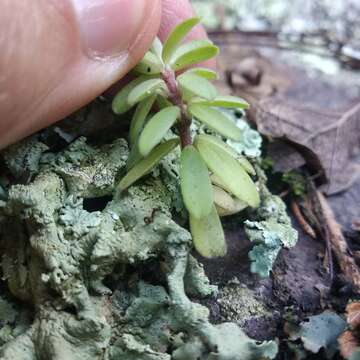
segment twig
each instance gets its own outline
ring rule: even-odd
[[[165,69],[162,73],[162,77],[164,81],[167,86],[169,93],[170,94],[169,99],[174,105],[178,106],[181,110],[181,116],[177,126],[178,128],[181,145],[181,148],[185,148],[187,146],[192,144],[192,139],[190,129],[191,124],[192,120],[189,116],[186,109],[185,105],[182,100],[182,95],[178,86],[175,73],[172,69]]]
[[[325,258],[327,261],[331,282],[334,278],[334,271],[332,251],[331,241],[326,218],[319,199],[318,194],[319,193],[316,189],[314,182],[309,178],[307,183],[308,187],[309,200],[307,204],[307,208],[311,214],[311,218],[316,229],[318,234],[319,234],[325,243],[326,247],[326,254]]]
[[[347,280],[353,284],[353,288],[356,292],[360,293],[360,272],[358,267],[356,264],[353,256],[342,233],[341,227],[335,218],[333,211],[330,206],[328,202],[324,196],[321,192],[317,191],[317,197],[319,201],[324,218],[327,231],[328,231],[327,235],[330,241],[332,250],[333,250],[338,261],[340,267]]]
[[[283,199],[290,194],[291,190],[289,189],[283,191],[279,194],[278,195],[279,197]]]
[[[316,234],[314,230],[311,226],[306,220],[303,215],[296,201],[294,200],[292,200],[290,205],[292,210],[293,214],[301,227],[305,233],[314,239],[316,239]]]

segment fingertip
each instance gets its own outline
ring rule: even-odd
[[[0,27],[4,33],[4,39],[11,39],[2,47],[6,49],[0,55],[0,72],[6,91],[0,100],[0,149],[34,132],[59,120],[88,103],[125,75],[143,56],[150,46],[159,29],[161,18],[161,0],[54,0],[50,1],[34,0],[31,4],[26,2],[22,6],[17,2],[6,2],[5,13],[0,19],[12,19],[11,26],[3,22]],[[17,38],[5,35],[14,28],[18,29]],[[37,36],[28,30],[37,28]],[[120,26],[121,18],[126,18]],[[78,7],[74,7],[72,3],[77,3]],[[6,14],[16,14],[7,17]]]
[[[158,36],[164,41],[175,25],[176,26],[180,22],[195,15],[194,11],[191,5],[188,0],[162,0],[162,19],[161,24]],[[202,25],[198,25],[189,33],[189,38],[194,39],[200,39],[207,38],[206,32]]]
[[[134,66],[141,60],[145,53],[150,47],[159,30],[162,18],[162,0],[151,0],[153,1],[148,1],[145,10],[145,15],[143,25],[139,32],[137,37],[133,44],[128,48],[130,59],[130,69]]]
[[[176,25],[182,21],[188,18],[192,17],[196,15],[189,1],[187,0],[162,0],[162,19],[158,35],[162,41],[166,40],[167,36]],[[208,39],[207,33],[203,25],[200,24],[195,27],[192,30],[188,35],[187,40]],[[211,68],[216,70],[216,59],[210,59],[198,65],[203,66]]]

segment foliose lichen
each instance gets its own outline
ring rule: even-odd
[[[295,246],[298,238],[298,232],[292,227],[291,220],[287,214],[285,204],[280,197],[270,193],[265,184],[266,180],[265,176],[261,169],[257,166],[257,170],[259,178],[259,185],[261,197],[261,204],[256,213],[256,221],[245,220],[245,232],[248,237],[255,245],[249,253],[249,257],[251,261],[251,272],[258,274],[261,277],[268,277],[279,252],[283,247],[288,248]]]
[[[13,297],[22,301],[33,319],[21,322],[17,315],[11,316],[11,304],[4,305],[9,315],[7,319],[0,312],[0,358],[6,360],[65,359],[69,360],[108,359],[166,360],[171,359],[240,359],[273,358],[278,350],[275,342],[258,343],[248,338],[237,324],[231,323],[213,325],[208,321],[209,309],[189,300],[188,295],[199,298],[213,294],[217,291],[209,282],[197,260],[190,255],[191,239],[189,232],[173,220],[172,214],[179,209],[174,196],[175,187],[164,183],[161,173],[152,173],[122,194],[116,188],[117,180],[125,173],[128,150],[124,138],[102,146],[90,146],[84,138],[79,138],[62,151],[56,153],[42,150],[46,147],[36,139],[19,147],[19,151],[7,155],[7,164],[23,164],[8,167],[13,177],[22,180],[6,189],[7,197],[0,204],[0,247],[2,255],[1,266],[2,277]],[[30,162],[21,160],[34,148],[39,149]],[[160,168],[169,170],[176,165],[161,163]]]
[[[234,141],[230,139],[227,140],[227,144],[231,146],[234,150],[238,152],[239,154],[244,155],[250,158],[255,158],[260,157],[261,153],[262,138],[260,134],[256,130],[252,129],[248,123],[242,118],[236,118],[233,114],[232,117],[236,121],[236,125],[240,128],[242,133],[242,137],[241,141]]]

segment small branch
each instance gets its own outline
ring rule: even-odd
[[[311,237],[311,238],[316,239],[316,234],[314,230],[311,226],[306,220],[303,215],[296,201],[294,200],[292,200],[290,205],[294,216],[305,233]]]
[[[338,261],[340,267],[347,280],[352,283],[354,290],[358,293],[360,293],[360,272],[358,267],[355,262],[354,258],[342,233],[341,227],[335,218],[333,211],[330,206],[328,202],[324,196],[321,192],[317,191],[317,197],[319,201],[324,217],[326,227],[328,231],[328,234],[332,249],[334,252]]]
[[[187,146],[192,144],[192,139],[190,131],[190,126],[187,119],[183,119],[179,122],[178,127],[181,144],[181,147],[182,149],[186,147]]]
[[[323,209],[320,202],[319,196],[318,194],[320,193],[316,188],[313,180],[309,178],[307,183],[309,196],[308,197],[307,208],[311,217],[313,221],[313,225],[325,243],[326,249],[325,258],[325,262],[327,263],[331,281],[333,281],[334,277],[334,272],[333,259],[332,248],[329,229],[328,222]]]
[[[187,113],[186,107],[182,100],[181,92],[179,90],[178,85],[176,80],[176,76],[174,71],[170,69],[165,69],[162,74],[163,79],[166,84],[169,91],[169,99],[172,103],[174,105],[179,107],[181,111],[181,117],[179,121],[177,126],[181,143],[181,148],[185,148],[187,146],[192,144],[192,139],[190,130],[191,122],[192,122]]]

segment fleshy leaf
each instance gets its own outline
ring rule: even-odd
[[[227,216],[235,214],[245,209],[248,205],[242,201],[236,198],[233,198],[230,194],[220,187],[214,186],[213,187],[214,202],[219,216]]]
[[[195,26],[199,23],[200,19],[196,17],[194,17],[186,20],[177,25],[172,31],[169,35],[163,46],[162,57],[165,63],[167,63],[181,42],[184,38],[192,29]]]
[[[168,107],[172,106],[172,104],[168,99],[161,95],[158,95],[157,98],[156,102],[158,106],[160,109],[160,110],[165,108]]]
[[[187,73],[180,75],[177,79],[181,90],[183,91],[186,90],[187,98],[189,93],[193,96],[197,96],[209,100],[213,99],[217,96],[217,91],[215,87],[207,80],[195,74],[191,73]]]
[[[209,59],[217,55],[219,51],[218,47],[217,47],[207,40],[194,40],[180,46],[175,52],[172,57],[170,61],[170,65],[173,70],[177,71],[189,66]]]
[[[229,193],[231,193],[230,189],[224,183],[216,174],[211,174],[210,178],[213,185],[214,185],[224,190]]]
[[[112,104],[112,108],[115,114],[122,114],[128,111],[128,110],[133,106],[128,103],[128,97],[130,92],[137,86],[147,80],[152,79],[152,77],[150,76],[140,76],[130,82],[121,89],[114,98]]]
[[[210,213],[207,217],[199,219],[195,218],[194,216],[190,215],[190,227],[193,239],[194,246],[198,253],[207,258],[223,256],[226,254],[227,248],[224,234],[221,222],[218,214],[214,205],[213,206]]]
[[[150,171],[159,161],[176,147],[179,143],[179,139],[171,139],[159,145],[155,148],[153,150],[149,155],[137,163],[122,179],[119,184],[120,191],[124,190],[130,186],[139,179]]]
[[[194,100],[194,103],[199,104],[216,107],[231,108],[247,109],[249,108],[249,104],[244,100],[238,97],[232,96],[219,96],[214,99],[210,101],[199,99]]]
[[[202,134],[197,136],[199,136],[199,138],[203,138],[207,139],[207,141],[211,142],[216,146],[218,146],[225,151],[229,153],[229,155],[237,159],[238,161],[245,170],[247,172],[252,175],[256,175],[256,172],[254,168],[250,162],[243,156],[239,155],[234,149],[218,138],[215,137],[210,135]]]
[[[181,157],[180,175],[181,183],[181,190],[184,203],[189,213],[194,217],[198,219],[208,216],[213,206],[213,192],[208,170],[200,155],[193,145],[189,145],[182,150]]]
[[[154,78],[156,79],[149,79],[142,82],[135,86],[129,93],[127,99],[128,104],[132,107],[132,106],[141,101],[147,97],[153,95],[157,90],[162,88],[166,88],[164,81],[158,78]]]
[[[152,52],[157,56],[160,61],[161,61],[162,57],[163,45],[161,41],[158,37],[155,37],[155,38],[151,47],[150,50]]]
[[[126,164],[126,170],[128,171],[133,167],[143,158],[140,153],[138,148],[138,144],[136,142],[132,147],[129,153],[129,155]]]
[[[130,145],[134,145],[138,138],[144,126],[147,117],[154,103],[157,96],[156,94],[151,96],[150,96],[138,104],[130,125],[129,135]]]
[[[189,111],[196,119],[205,124],[225,137],[238,141],[241,140],[241,131],[232,120],[231,120],[225,115],[219,111],[210,107],[203,105],[196,104],[192,104],[188,107]]]
[[[173,125],[180,114],[180,110],[177,106],[172,106],[161,110],[157,113],[148,121],[143,130],[139,138],[139,151],[142,156],[147,156],[151,151],[162,139],[168,131]]]
[[[253,166],[247,158],[243,156],[239,155],[238,154],[237,159],[238,161],[245,170],[245,171],[251,175],[255,176],[256,174],[256,172]]]
[[[234,195],[239,199],[247,203],[252,207],[257,207],[260,202],[259,194],[253,181],[236,159],[234,158],[227,152],[206,139],[206,138],[197,136],[195,139],[195,145],[210,170],[221,179],[221,180],[230,191]]]
[[[163,69],[164,66],[156,55],[150,51],[148,51],[145,55],[143,59],[135,66],[134,70],[139,73],[144,74],[160,74]]]
[[[218,78],[218,76],[216,72],[210,69],[202,67],[196,67],[188,70],[183,74],[186,74],[191,73],[204,78],[208,80],[214,80]]]

